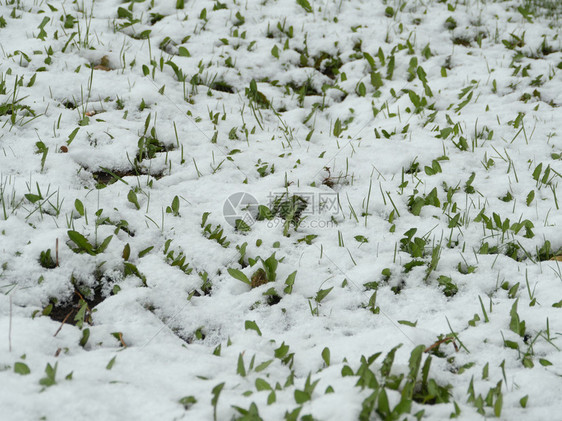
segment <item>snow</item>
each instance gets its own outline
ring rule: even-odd
[[[548,2],[498,1],[418,1],[208,0],[119,2],[107,0],[70,3],[58,0],[47,3],[25,1],[0,4],[0,335],[0,419],[218,419],[267,419],[450,419],[551,419],[560,413],[562,297],[560,183],[562,175],[560,10],[548,10]],[[244,191],[273,213],[270,219],[237,208],[250,230],[230,225],[223,213],[226,199]],[[254,287],[233,276],[241,272],[251,283],[276,260],[276,279]],[[429,379],[445,391],[446,402],[435,402],[421,368],[431,358]],[[307,209],[275,209],[275,199],[305,198]],[[377,380],[368,387],[360,385],[370,369]],[[421,364],[411,380],[411,369],[421,348]],[[364,414],[374,391],[377,411]],[[400,344],[388,374],[389,352]],[[369,367],[361,362],[380,352]],[[79,306],[87,312],[75,323]],[[47,379],[55,366],[54,384]],[[385,392],[391,412],[385,412]]]

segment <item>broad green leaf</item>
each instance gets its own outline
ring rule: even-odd
[[[20,362],[16,362],[14,365],[14,372],[21,375],[27,375],[31,372],[28,366],[24,363]]]
[[[291,294],[293,290],[293,287],[295,280],[297,272],[297,271],[292,272],[287,278],[285,282],[286,287],[284,288],[284,292],[287,294]]]
[[[269,258],[263,261],[263,266],[266,273],[266,278],[268,282],[274,282],[276,279],[276,270],[278,266],[278,261],[275,256],[274,252]]]
[[[75,202],[75,208],[78,213],[80,216],[84,216],[85,212],[84,206],[82,202],[78,199],[76,199]]]
[[[259,336],[262,336],[262,334],[256,322],[254,321],[246,320],[245,323],[245,330],[253,330],[257,332]]]
[[[256,389],[259,391],[268,390],[272,390],[272,389],[268,382],[261,378],[257,378],[255,382]]]
[[[135,192],[131,189],[128,194],[127,197],[128,201],[134,205],[137,210],[141,209],[140,208],[140,204],[139,204],[137,196]]]
[[[186,57],[191,57],[191,55],[189,51],[184,47],[179,46],[178,51],[179,56]]]
[[[178,402],[179,403],[182,405],[183,405],[186,410],[188,409],[197,402],[196,398],[195,397],[190,395],[191,396],[186,396],[181,398]]]
[[[67,233],[71,241],[75,243],[78,247],[80,251],[83,251],[88,253],[89,254],[94,255],[93,248],[92,246],[84,236],[76,231],[70,230]]]
[[[228,272],[232,277],[245,283],[249,285],[251,285],[251,283],[247,276],[241,271],[236,269],[230,268],[229,267]]]
[[[319,303],[332,291],[334,287],[331,287],[327,289],[322,289],[317,292],[315,299],[316,302]]]
[[[297,404],[301,404],[310,400],[311,398],[310,394],[304,391],[300,390],[295,390],[294,395],[295,400]]]

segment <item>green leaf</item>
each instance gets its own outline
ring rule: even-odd
[[[350,376],[354,376],[354,374],[352,368],[347,365],[343,366],[341,372],[342,377]]]
[[[51,303],[44,308],[42,312],[42,315],[47,316],[49,316],[52,311],[53,307],[53,304]]]
[[[532,176],[534,180],[538,182],[542,171],[542,163],[540,163],[535,169],[533,172]]]
[[[216,410],[219,397],[222,390],[225,384],[224,382],[217,385],[212,389],[212,393],[213,397],[211,401],[211,403],[213,406],[213,419],[216,421],[217,417]]]
[[[266,369],[274,360],[272,359],[270,360],[264,361],[264,362],[258,365],[255,369],[256,372],[260,372]]]
[[[84,347],[87,343],[88,340],[90,336],[90,330],[91,329],[87,328],[83,330],[83,332],[82,337],[79,343],[80,346]]]
[[[77,128],[73,130],[66,141],[67,145],[70,145],[76,136],[77,134],[80,129],[80,127],[77,127]]]
[[[273,219],[274,215],[268,207],[263,205],[259,205],[258,208],[258,214],[256,219],[259,221],[265,220],[265,219],[269,220]]]
[[[342,133],[343,132],[341,120],[338,118],[335,123],[334,126],[333,130],[333,134],[335,137],[339,137]]]
[[[84,321],[86,317],[86,310],[88,309],[88,305],[86,301],[82,300],[80,300],[80,308],[76,314],[74,318],[75,323],[76,321],[76,326],[81,329],[82,329]]]
[[[85,212],[84,206],[82,202],[78,199],[76,199],[75,202],[75,208],[78,213],[80,216],[84,216]]]
[[[171,207],[173,212],[172,212],[176,217],[179,213],[179,210],[180,204],[178,196],[175,196],[172,202],[172,203]]]
[[[288,344],[287,346],[284,342],[280,345],[280,347],[274,350],[274,355],[276,358],[283,359],[287,354],[290,348]]]
[[[520,320],[519,316],[517,312],[518,298],[514,303],[510,311],[511,320],[509,326],[512,331],[518,334],[523,337],[525,333],[525,322]]]
[[[401,344],[398,345],[391,349],[383,361],[380,371],[381,375],[385,377],[389,375],[394,361],[394,357],[397,349],[398,349],[403,345]]]
[[[141,258],[143,257],[151,251],[154,247],[155,246],[151,246],[143,250],[138,253],[138,257]]]
[[[358,235],[354,237],[355,240],[361,243],[368,243],[368,239],[365,237],[361,235]]]
[[[367,52],[363,52],[363,55],[365,59],[366,59],[372,70],[376,69],[376,66],[374,58],[369,54]]]
[[[275,256],[274,252],[270,257],[265,260],[262,260],[263,266],[266,273],[266,278],[268,282],[274,282],[276,279],[276,270],[278,266],[278,261]]]
[[[38,201],[42,199],[43,198],[39,195],[37,195],[29,193],[24,195],[27,200],[31,203],[35,203]]]
[[[325,347],[322,352],[322,358],[326,366],[330,366],[330,349],[327,347]]]
[[[269,395],[268,394],[267,404],[270,405],[276,402],[276,396],[275,391],[271,391]]]
[[[245,367],[242,353],[240,353],[238,358],[237,367],[237,374],[238,374],[243,377],[245,377],[247,373]]]
[[[135,265],[129,262],[124,262],[124,273],[125,277],[129,275],[133,275],[138,277],[143,283],[144,287],[145,286],[147,285],[146,278],[138,269]]]
[[[28,366],[24,363],[20,362],[16,362],[14,365],[14,372],[21,375],[27,375],[31,372]]]
[[[180,46],[178,49],[178,52],[179,56],[186,57],[191,57],[191,55],[189,51],[184,47]]]
[[[308,0],[296,0],[296,3],[300,6],[308,13],[312,13],[313,11],[313,10]]]
[[[71,241],[75,243],[78,246],[79,252],[87,252],[88,254],[95,255],[94,251],[92,246],[84,236],[76,231],[70,230],[67,233]]]
[[[228,272],[232,277],[245,283],[251,286],[251,282],[245,274],[241,271],[236,269],[230,268],[228,268]]]
[[[505,346],[511,349],[519,350],[519,346],[518,343],[513,341],[507,340],[504,341]]]
[[[378,89],[383,86],[382,76],[381,75],[379,72],[372,72],[371,75],[371,82],[372,86],[376,89]]]
[[[295,390],[294,395],[295,400],[297,404],[301,404],[306,402],[310,400],[311,398],[310,394],[304,391],[300,390]]]
[[[95,252],[96,254],[101,253],[103,253],[107,248],[112,239],[113,235],[111,235],[104,239],[104,240],[100,246],[98,246]]]
[[[363,82],[360,82],[357,87],[357,94],[361,97],[365,97],[366,95],[366,88]]]
[[[409,379],[415,382],[420,366],[423,353],[425,349],[425,345],[419,345],[412,351],[410,356],[409,365],[410,371],[408,375]]]
[[[127,19],[131,20],[133,17],[133,13],[128,10],[124,8],[120,7],[118,9],[118,18],[123,19]]]
[[[191,396],[186,396],[179,399],[178,404],[179,402],[182,406],[183,404],[184,409],[188,410],[190,407],[196,403],[197,403],[197,401],[195,397],[190,395]]]
[[[130,245],[128,242],[124,247],[123,251],[122,256],[124,260],[128,260],[130,256]]]
[[[501,414],[503,403],[503,396],[500,392],[499,395],[498,395],[495,403],[494,404],[494,414],[498,419],[501,415]]]
[[[527,206],[530,206],[535,197],[535,191],[533,190],[531,190],[527,196],[526,201]]]
[[[114,356],[109,362],[106,367],[106,370],[111,370],[113,366],[114,365],[116,360],[116,356]]]
[[[293,287],[295,280],[297,272],[297,271],[292,272],[287,278],[285,282],[286,287],[284,288],[284,292],[287,294],[291,294],[293,290]]]
[[[377,412],[378,412],[383,415],[383,419],[386,419],[386,416],[390,413],[390,409],[388,399],[388,397],[384,388],[383,387],[379,395],[378,402]]]
[[[133,204],[137,210],[140,210],[140,206],[136,193],[131,189],[128,194],[127,197],[128,201]]]
[[[253,330],[257,332],[259,336],[262,336],[262,334],[256,322],[254,321],[246,320],[245,323],[245,330]]]
[[[411,101],[416,108],[420,106],[421,105],[421,101],[419,96],[412,90],[409,90],[408,93]]]
[[[315,299],[316,302],[319,303],[332,291],[334,287],[331,287],[331,288],[320,290],[317,293]]]
[[[55,378],[58,364],[58,362],[53,366],[52,366],[48,363],[45,369],[46,376],[42,378],[39,380],[39,384],[46,387],[49,387],[57,383],[56,382]]]
[[[272,390],[272,389],[268,382],[261,378],[257,378],[255,382],[256,389],[259,391],[268,390]]]
[[[526,368],[533,368],[534,366],[534,364],[531,357],[527,355],[523,357],[522,362],[523,366]]]

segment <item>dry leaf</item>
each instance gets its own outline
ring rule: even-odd
[[[252,275],[251,280],[251,287],[254,288],[258,287],[268,282],[266,276],[266,274],[264,270],[260,268]]]
[[[103,56],[99,64],[93,67],[96,70],[111,71],[112,69],[110,67],[109,59],[107,55],[106,55],[104,56]]]

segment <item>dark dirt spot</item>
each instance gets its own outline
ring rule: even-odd
[[[93,308],[103,301],[107,297],[103,297],[101,293],[101,285],[92,291],[91,290],[89,295],[83,295],[76,288],[71,298],[65,302],[53,306],[49,316],[52,320],[73,325],[76,325],[79,319],[76,316],[85,302],[86,307],[84,315],[84,323],[92,324],[91,314]]]
[[[97,184],[96,183],[96,188],[100,189],[108,186],[123,178],[123,177],[132,176],[150,175],[156,179],[160,179],[164,176],[163,172],[157,173],[152,173],[148,174],[148,172],[143,170],[137,170],[135,168],[126,171],[116,170],[108,170],[108,169],[92,172],[92,175]]]

